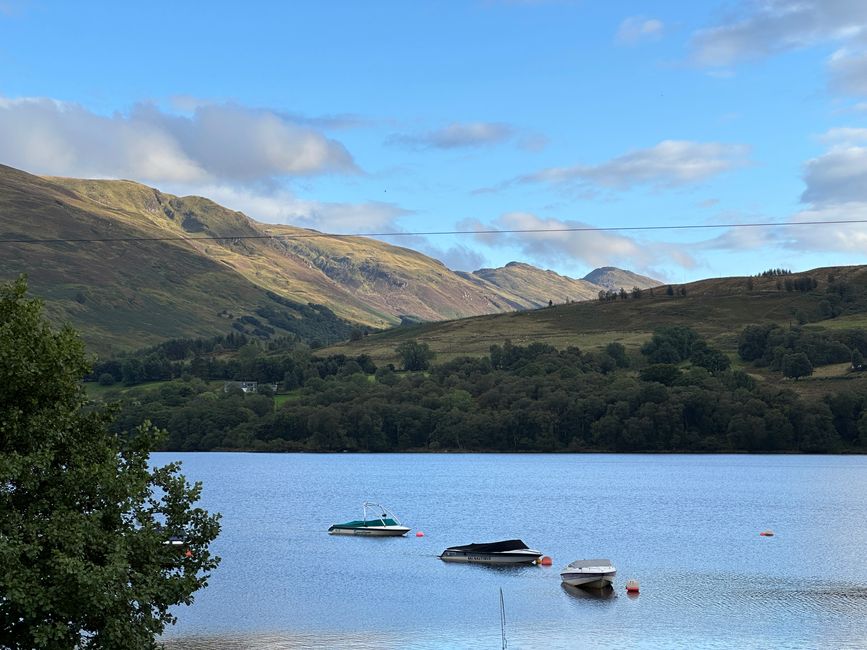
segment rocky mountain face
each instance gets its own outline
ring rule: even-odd
[[[515,261],[500,269],[481,269],[473,273],[451,271],[438,261],[416,251],[367,238],[329,235],[285,225],[265,225],[201,197],[177,197],[134,182],[40,177],[0,165],[0,240],[56,240],[42,243],[4,243],[0,260],[0,281],[28,273],[31,291],[46,300],[47,313],[58,322],[70,322],[82,331],[91,348],[100,351],[135,348],[172,337],[211,336],[233,330],[261,336],[291,333],[325,342],[345,337],[350,327],[386,328],[407,320],[431,321],[526,309],[593,298],[608,284],[571,278]],[[603,281],[624,276],[627,288],[654,280],[616,269],[604,269]]]

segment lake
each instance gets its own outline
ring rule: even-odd
[[[504,591],[508,648],[640,647],[769,648],[867,648],[867,456],[391,454],[387,455],[322,454],[158,453],[152,459],[159,464],[180,459],[188,479],[204,481],[203,507],[223,513],[223,531],[213,548],[224,560],[192,607],[178,608],[179,621],[163,638],[173,650],[233,648],[501,648],[499,589]],[[446,546],[518,538],[553,558],[553,567],[504,568],[444,563],[436,557]],[[412,529],[407,538],[364,538],[327,535],[330,524],[358,518],[365,498],[386,504]],[[558,571],[572,559],[609,557],[619,572],[609,595],[563,588]],[[632,577],[641,583],[640,596],[627,596],[624,583]],[[771,528],[776,537],[758,535]]]

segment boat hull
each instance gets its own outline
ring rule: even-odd
[[[541,552],[533,551],[526,553],[519,553],[509,552],[500,554],[496,553],[463,553],[450,551],[446,551],[439,558],[445,562],[464,563],[471,563],[499,565],[531,564],[535,562],[541,557]]]
[[[360,536],[377,537],[391,537],[404,536],[409,532],[410,528],[401,526],[378,526],[356,527],[348,527],[332,526],[328,532],[332,535]]]
[[[617,571],[610,572],[590,573],[578,572],[574,573],[568,572],[561,573],[561,578],[562,582],[570,586],[602,589],[611,585]]]

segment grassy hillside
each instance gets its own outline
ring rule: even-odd
[[[177,197],[131,181],[42,178],[0,165],[0,233],[3,239],[55,239],[68,241],[34,244],[1,243],[0,281],[28,273],[32,292],[46,300],[48,314],[55,322],[72,321],[93,349],[103,353],[121,349],[134,349],[169,338],[214,336],[233,328],[264,335],[290,332],[327,342],[348,335],[350,322],[379,330],[407,321],[439,320],[522,309],[594,296],[599,287],[518,263],[476,275],[451,271],[440,262],[415,251],[367,238],[330,236],[289,226],[264,225],[202,197]],[[69,241],[134,238],[140,241]],[[310,312],[309,304],[325,306]]]
[[[73,322],[93,350],[103,353],[142,346],[168,338],[210,336],[235,329],[252,332],[262,325],[284,335],[298,325],[306,333],[311,323],[320,321],[322,338],[327,340],[346,336],[350,327],[327,312],[274,300],[267,291],[231,269],[232,248],[238,246],[229,240],[222,242],[159,241],[16,244],[3,244],[0,260],[0,279],[8,280],[26,272],[31,292],[45,300],[47,314],[56,322]],[[129,238],[181,236],[206,228],[209,233],[249,231],[246,218],[201,199],[176,199],[137,184],[120,181],[83,182],[71,181],[61,183],[0,167],[0,235],[2,239],[50,239]],[[264,308],[283,315],[288,328],[274,328],[256,312]],[[213,256],[202,254],[202,247],[220,252]]]
[[[738,334],[747,323],[796,324],[799,318],[814,322],[808,327],[827,328],[863,327],[867,322],[867,266],[820,269],[794,275],[788,279],[808,276],[816,278],[818,286],[809,292],[785,291],[785,278],[720,278],[675,286],[669,296],[666,287],[643,290],[640,298],[605,302],[593,301],[561,305],[519,313],[501,314],[403,327],[367,337],[363,340],[331,347],[326,351],[355,355],[363,353],[371,355],[377,363],[398,361],[393,349],[401,342],[414,339],[426,342],[443,361],[463,355],[479,356],[487,353],[490,345],[509,339],[516,344],[526,345],[533,342],[544,342],[561,349],[570,345],[591,350],[615,341],[635,350],[652,335],[653,330],[661,326],[684,325],[695,329],[713,345],[729,353],[735,353]],[[852,287],[852,301],[843,303],[843,313],[832,319],[822,319],[821,303],[828,300],[828,285]]]

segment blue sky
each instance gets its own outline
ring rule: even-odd
[[[628,226],[867,219],[867,4],[861,0],[750,0],[730,2],[469,1],[465,2],[83,3],[0,0],[0,162],[40,174],[131,178],[173,193],[205,195],[263,222],[285,222],[330,232],[374,232]],[[578,278],[599,265],[617,265],[675,282],[713,276],[752,274],[776,265],[798,269],[867,262],[867,227],[861,224],[753,229],[405,237],[388,240],[422,250],[463,271],[522,260]]]

